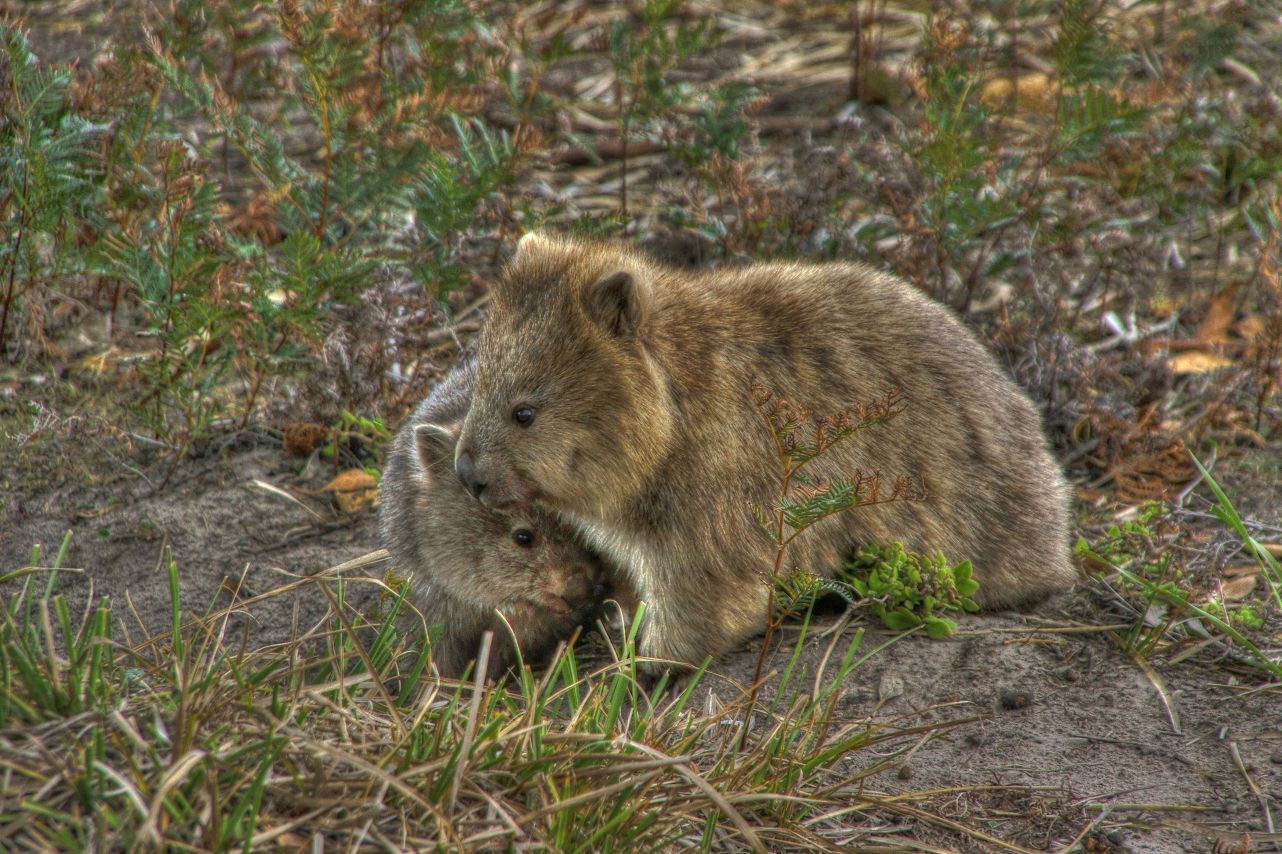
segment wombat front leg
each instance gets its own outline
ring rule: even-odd
[[[768,588],[762,579],[753,579],[730,585],[738,589],[717,589],[727,586],[723,580],[703,585],[682,585],[674,590],[655,589],[641,596],[646,604],[638,651],[641,656],[663,660],[642,665],[646,671],[658,672],[673,666],[673,662],[698,667],[707,656],[727,649],[763,631],[768,605]]]

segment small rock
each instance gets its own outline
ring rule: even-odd
[[[1033,690],[1017,689],[1003,689],[999,695],[999,704],[1003,710],[1015,710],[1027,708],[1033,705],[1035,698]]]
[[[1275,764],[1282,765],[1282,750],[1277,750],[1272,753],[1269,758],[1271,762]]]

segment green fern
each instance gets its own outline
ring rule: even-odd
[[[74,243],[82,228],[93,228],[100,220],[100,174],[90,152],[90,142],[105,128],[72,111],[69,101],[70,73],[66,68],[44,68],[31,52],[25,34],[10,23],[0,22],[3,54],[0,58],[0,97],[0,319],[0,356],[8,352],[10,324],[26,291],[83,269]]]

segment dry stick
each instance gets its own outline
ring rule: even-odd
[[[875,843],[884,844],[886,848],[875,848],[867,846],[861,846],[858,850],[867,854],[900,854],[908,850],[919,852],[923,854],[956,854],[956,849],[936,847],[913,839],[898,839],[887,836],[867,836],[867,841]]]
[[[1088,634],[1103,633],[1131,628],[1134,624],[1128,623],[1092,625],[1088,624],[1059,626],[1003,626],[987,627],[979,629],[958,629],[953,636],[981,636],[991,634],[1013,633],[1020,634]]]
[[[462,742],[459,749],[459,762],[456,764],[451,782],[448,803],[448,812],[454,813],[459,787],[464,773],[464,766],[470,754],[478,720],[482,695],[484,691],[490,651],[493,639],[493,633],[487,630],[483,635],[477,659],[477,667],[474,679],[473,693],[469,707],[469,712]]]
[[[1266,830],[1270,833],[1274,833],[1274,825],[1269,804],[1269,797],[1261,791],[1251,776],[1243,761],[1236,741],[1229,741],[1229,748],[1234,763],[1244,778],[1251,792],[1255,797],[1260,805],[1264,816]]]
[[[761,683],[761,674],[775,627],[775,585],[782,572],[787,542],[784,537],[785,517],[783,507],[775,509],[775,529],[773,533],[776,545],[776,554],[769,587],[766,615],[765,633],[754,671],[753,684],[744,715],[743,725],[735,744],[735,750],[742,750],[750,727]],[[780,488],[780,497],[787,497],[791,486],[791,481],[799,466],[794,467],[794,462],[784,445],[769,418],[767,422],[776,451],[783,470]]]
[[[969,836],[973,838],[1019,854],[1036,854],[1032,850],[1006,841],[964,824],[905,804],[895,804],[891,800],[874,797],[866,793],[860,796],[868,805],[881,807],[890,811]]]
[[[1110,810],[1106,807],[1078,833],[1069,843],[1058,850],[1055,854],[1069,854],[1076,849],[1079,843],[1109,815]]]
[[[1174,734],[1182,735],[1182,727],[1177,709],[1162,678],[1136,651],[1130,651],[1130,655],[1135,664],[1142,670],[1156,689],[1160,699],[1163,704]],[[1107,632],[1108,636],[1120,647],[1125,648],[1124,642],[1113,632]]]
[[[961,786],[947,786],[899,793],[869,792],[870,796],[878,799],[879,805],[922,800],[929,798],[959,794],[1004,793],[1026,794],[1031,793],[1063,793],[1063,787],[1052,785],[992,785]]]
[[[9,267],[6,297],[3,302],[3,310],[0,314],[0,352],[2,352],[6,342],[7,326],[11,305],[15,297],[15,277],[22,243],[28,222],[30,218],[28,209],[24,206],[22,217],[19,224],[12,255],[12,263]],[[24,168],[23,179],[23,195],[26,196],[29,184],[29,169]]]
[[[1107,803],[1092,801],[1085,801],[1080,804],[1085,808],[1094,808],[1116,812],[1208,812],[1212,809],[1206,806],[1196,805],[1128,802],[1124,803]]]

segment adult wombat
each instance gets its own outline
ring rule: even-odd
[[[810,476],[835,480],[861,472],[918,479],[929,493],[925,501],[885,503],[835,515],[815,525],[790,546],[789,566],[831,572],[858,543],[902,541],[908,548],[974,561],[981,605],[997,608],[1026,602],[1070,586],[1077,575],[1069,559],[1069,491],[1046,446],[1036,409],[971,333],[948,310],[896,277],[856,264],[771,264],[703,272],[667,269],[622,246],[528,234],[512,261],[493,286],[491,308],[480,338],[472,403],[458,441],[455,471],[486,507],[511,508],[533,501],[582,528],[590,545],[626,569],[647,607],[640,650],[646,655],[693,663],[745,639],[763,627],[775,544],[754,519],[751,506],[769,507],[778,494],[780,473],[773,439],[749,394],[753,381],[818,414],[838,413],[900,390],[905,410],[892,423],[845,441],[808,466]]]

